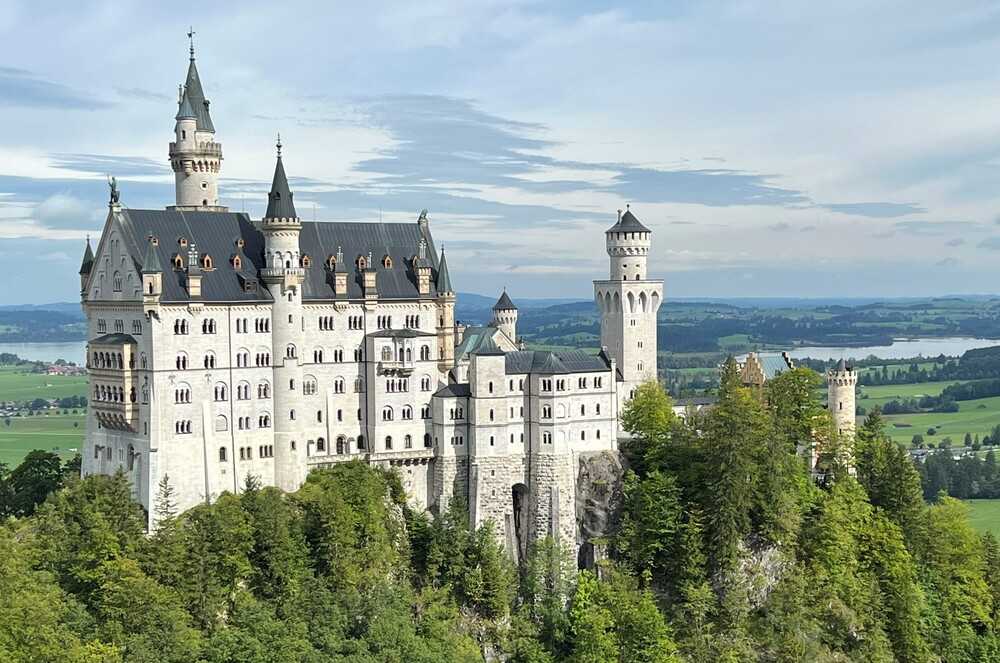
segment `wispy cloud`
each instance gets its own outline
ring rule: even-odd
[[[108,107],[109,103],[101,99],[99,95],[89,95],[62,84],[46,80],[27,70],[8,67],[0,67],[0,107],[15,107],[92,110]]]
[[[876,218],[891,218],[924,213],[928,210],[915,203],[873,202],[859,202],[853,203],[823,204],[819,206],[828,210],[839,213]]]

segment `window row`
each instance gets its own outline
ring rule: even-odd
[[[124,388],[115,386],[95,385],[93,399],[100,402],[109,402],[124,403],[126,399]],[[129,389],[128,401],[133,403],[136,402],[136,391],[134,386]]]
[[[90,368],[125,369],[125,364],[122,353],[104,352],[94,352],[92,355]],[[130,357],[127,367],[131,369],[135,368],[135,357]]]

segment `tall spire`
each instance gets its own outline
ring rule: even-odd
[[[81,275],[89,274],[92,268],[94,260],[94,255],[91,246],[89,234],[86,240],[86,246],[84,256],[81,265],[79,273]]]
[[[205,97],[195,60],[193,40],[194,33],[193,28],[187,33],[190,41],[189,51],[190,55],[187,75],[184,87],[186,95],[197,118],[197,130],[214,133],[216,132],[209,113],[209,102]]]
[[[448,292],[449,293],[454,292],[451,283],[445,255],[444,247],[442,247],[438,269],[437,282],[437,291],[440,293]]]
[[[289,188],[287,178],[283,166],[281,151],[282,146],[279,134],[276,144],[277,156],[271,190],[268,195],[268,205],[264,218],[271,218],[275,219],[282,218],[298,218],[293,203],[293,195]]]

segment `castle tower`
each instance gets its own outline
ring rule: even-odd
[[[266,212],[261,222],[261,228],[265,241],[265,268],[261,270],[262,279],[272,297],[272,360],[274,367],[273,401],[275,484],[283,490],[290,491],[297,489],[305,479],[307,442],[295,433],[301,426],[296,420],[296,409],[301,401],[300,394],[302,378],[301,357],[303,352],[302,291],[304,272],[300,262],[299,241],[301,222],[296,213],[282,162],[280,136],[277,145],[277,160]]]
[[[620,393],[629,399],[640,384],[657,378],[656,356],[657,346],[657,312],[662,301],[663,280],[647,279],[647,259],[651,244],[651,231],[628,209],[623,215],[620,210],[617,223],[606,231],[606,245],[610,260],[610,276],[608,280],[594,281],[595,297],[601,317],[601,345],[615,361],[623,377],[624,383]]]
[[[518,315],[518,310],[517,308],[504,290],[499,299],[493,307],[493,324],[499,329],[509,338],[511,342],[516,344],[516,326]]]
[[[437,299],[436,304],[438,322],[437,333],[439,346],[438,353],[439,369],[443,372],[450,370],[454,364],[455,336],[455,319],[454,315],[456,296],[452,285],[445,255],[444,247],[442,246],[439,259],[436,280]]]
[[[215,130],[209,111],[209,102],[205,97],[196,65],[192,40],[187,80],[180,90],[178,111],[175,117],[175,138],[169,145],[169,159],[175,175],[175,205],[169,209],[189,211],[227,211],[219,202],[217,181],[222,159],[222,145],[214,140]]]
[[[857,379],[857,374],[854,368],[841,359],[835,367],[827,372],[828,386],[828,405],[838,431],[842,434],[853,435],[855,428],[856,407],[855,402],[855,395]]]

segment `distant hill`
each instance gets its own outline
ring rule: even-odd
[[[45,304],[32,304],[6,305],[0,306],[0,313],[7,312],[29,312],[48,311],[60,313],[82,320],[84,319],[80,302],[56,302]]]

